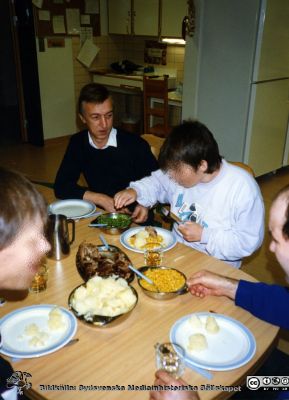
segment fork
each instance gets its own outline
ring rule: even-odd
[[[171,220],[177,223],[178,224],[182,223],[182,220],[172,212],[167,209],[167,208],[163,206],[163,207],[160,208],[160,210],[162,214],[162,215]]]

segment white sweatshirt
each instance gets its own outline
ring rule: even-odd
[[[219,174],[213,180],[207,183],[200,183],[190,188],[185,188],[179,185],[160,170],[155,171],[150,176],[135,182],[130,183],[130,187],[137,191],[137,200],[142,206],[150,207],[158,203],[169,203],[172,211],[184,221],[195,221],[204,227],[200,242],[187,242],[178,230],[177,224],[174,225],[174,232],[179,242],[231,264],[239,269],[243,257],[251,255],[262,243],[264,235],[264,205],[260,190],[254,178],[247,171],[228,163],[223,158]]]

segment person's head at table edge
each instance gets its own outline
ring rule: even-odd
[[[187,188],[191,187],[201,182],[210,182],[219,172],[222,160],[217,143],[209,129],[203,124],[198,121],[188,120],[173,128],[171,132],[164,142],[161,148],[158,160],[161,169],[180,185]]]
[[[271,240],[269,248],[275,255],[279,263],[285,272],[287,281],[289,282],[289,184],[279,191],[275,197],[271,206],[269,218],[269,231],[271,236]]]
[[[47,210],[45,200],[29,180],[19,173],[0,167],[0,289],[11,290],[23,290],[28,288],[38,268],[41,259],[51,248],[44,235],[44,226],[47,219]]]
[[[109,92],[106,87],[100,84],[91,83],[84,86],[81,90],[78,101],[78,111],[80,119],[87,127],[92,139],[96,146],[100,148],[106,145],[113,125],[113,102]]]

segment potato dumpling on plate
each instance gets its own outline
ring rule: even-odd
[[[189,336],[189,343],[187,347],[187,348],[189,352],[200,351],[206,350],[208,348],[208,344],[205,335],[204,335],[200,333],[196,333]]]
[[[208,333],[215,334],[219,332],[220,328],[215,318],[214,317],[209,315],[207,318],[205,327]]]

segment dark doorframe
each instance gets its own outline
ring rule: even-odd
[[[34,27],[32,0],[0,0],[0,49],[1,54],[0,73],[0,144],[7,144],[25,142],[40,146],[44,145],[38,69],[35,32]]]
[[[9,0],[2,0],[0,3],[0,47],[1,51],[0,74],[0,141],[1,145],[16,143],[24,139],[24,131],[21,130],[20,115],[20,101],[21,97],[18,93],[17,77],[16,74],[13,39],[10,15]]]
[[[37,60],[36,41],[34,26],[33,11],[32,0],[11,0],[12,20],[16,21],[12,25],[13,29],[16,31],[14,43],[15,52],[19,58],[20,69],[19,73],[22,86],[23,97],[25,116],[24,127],[26,131],[26,138],[29,143],[40,146],[44,145],[42,118],[38,68]]]

